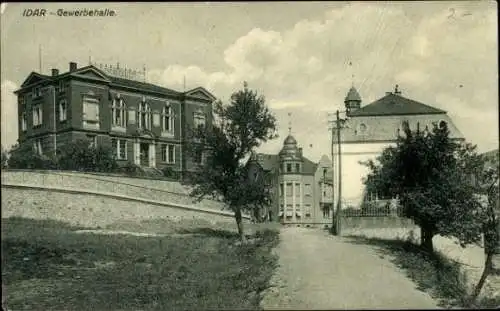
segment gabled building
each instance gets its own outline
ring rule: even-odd
[[[272,188],[273,198],[270,209],[270,219],[285,224],[314,224],[331,223],[332,214],[332,183],[331,162],[325,155],[318,164],[306,158],[292,135],[288,135],[284,141],[281,151],[277,155],[257,153],[252,155],[247,164],[252,172],[259,172],[265,176]]]
[[[349,90],[344,101],[348,119],[341,131],[341,148],[342,166],[341,170],[343,207],[359,208],[363,200],[376,197],[378,195],[365,193],[363,181],[368,173],[368,168],[360,163],[377,157],[386,148],[396,143],[399,134],[403,135],[403,123],[408,122],[411,130],[431,131],[434,125],[439,126],[447,126],[450,132],[450,138],[458,140],[464,140],[463,135],[453,123],[446,111],[421,103],[403,96],[397,85],[394,92],[387,92],[385,96],[363,107],[361,97],[354,87]],[[336,148],[334,148],[334,165],[335,169],[334,176],[334,197],[338,198],[339,164],[339,155]],[[337,144],[336,138],[333,143]]]
[[[51,75],[32,72],[15,93],[18,98],[19,144],[32,144],[36,152],[47,155],[56,153],[57,148],[70,141],[86,138],[96,144],[110,145],[115,150],[119,163],[131,162],[138,165],[155,169],[170,167],[175,171],[182,172],[189,170],[193,167],[193,163],[201,161],[202,154],[194,159],[187,156],[184,148],[189,142],[186,137],[190,128],[212,123],[212,103],[216,98],[202,86],[185,92],[180,92],[148,83],[116,76],[93,65],[78,68],[76,63],[70,62],[68,72],[60,74],[58,69],[52,69]]]

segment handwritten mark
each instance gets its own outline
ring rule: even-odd
[[[451,12],[450,15],[446,18],[451,19],[456,19],[455,14],[456,16],[456,10],[454,8],[450,8],[449,11]],[[461,14],[461,17],[470,16],[473,14],[469,12],[466,12]]]

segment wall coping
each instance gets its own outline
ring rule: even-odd
[[[234,213],[223,211],[219,211],[197,207],[185,205],[174,203],[168,203],[154,200],[150,200],[141,198],[132,197],[120,194],[105,192],[99,192],[85,189],[67,188],[48,186],[43,186],[26,184],[22,184],[6,182],[1,184],[2,188],[30,189],[37,190],[44,190],[57,192],[81,194],[102,196],[126,201],[131,201],[144,203],[161,206],[181,209],[198,212],[209,214],[213,214],[221,216],[234,217]],[[242,215],[243,218],[249,220],[250,216],[246,215]]]
[[[166,190],[155,187],[149,187],[127,183],[125,182],[112,180],[108,179],[103,179],[107,177],[114,178],[128,178],[144,180],[152,180],[166,182],[179,182],[174,180],[156,179],[135,177],[116,175],[110,175],[100,174],[93,172],[63,171],[65,170],[36,170],[14,169],[10,169],[6,170],[2,170],[2,174],[17,173],[30,173],[50,175],[55,175],[73,177],[77,178],[97,180],[105,182],[115,183],[138,188],[147,189],[173,194],[181,196],[189,196],[189,194]],[[208,198],[203,199],[218,202],[218,201]],[[97,178],[99,177],[104,177],[104,178]]]

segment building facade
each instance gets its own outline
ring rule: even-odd
[[[376,158],[385,148],[395,145],[399,134],[403,134],[403,123],[408,122],[411,130],[431,131],[434,125],[448,127],[451,139],[464,140],[463,135],[453,123],[446,111],[403,97],[401,92],[396,85],[395,92],[387,92],[385,96],[365,106],[361,105],[361,97],[354,87],[349,90],[344,102],[348,119],[341,130],[341,169],[339,169],[339,155],[336,146],[334,150],[334,196],[338,199],[339,189],[339,172],[342,178],[342,208],[359,208],[364,200],[377,199],[377,194],[365,193],[363,182],[369,171],[362,163]],[[339,144],[335,137],[334,143]]]
[[[51,75],[32,72],[15,93],[18,98],[19,144],[32,144],[36,152],[47,155],[56,154],[57,148],[70,141],[81,139],[87,139],[98,145],[101,144],[111,146],[116,153],[119,164],[133,163],[147,168],[158,169],[169,167],[174,171],[180,172],[189,171],[194,167],[193,163],[201,161],[201,155],[194,158],[189,157],[186,153],[186,145],[190,143],[188,137],[189,130],[196,126],[212,124],[212,103],[216,98],[202,86],[185,92],[179,92],[159,86],[114,75],[112,70],[104,70],[92,65],[78,68],[76,63],[70,62],[68,72],[60,74],[58,69],[52,69]],[[120,68],[114,68],[115,72]]]
[[[262,175],[266,175],[265,179],[271,183],[273,197],[270,209],[270,217],[272,221],[278,221],[284,224],[317,224],[330,223],[333,216],[332,209],[332,175],[331,162],[327,156],[322,157],[319,163],[315,163],[303,156],[302,150],[293,136],[289,134],[284,141],[281,151],[277,154],[253,154],[247,163],[252,171],[260,171]]]

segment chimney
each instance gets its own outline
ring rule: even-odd
[[[54,77],[59,75],[59,70],[55,68],[54,68],[50,71],[52,71],[52,76]]]
[[[399,95],[401,94],[401,91],[399,89],[399,85],[397,84],[396,83],[395,88],[394,94]]]
[[[72,72],[77,70],[77,63],[73,62],[70,62],[69,65],[69,71]]]

